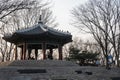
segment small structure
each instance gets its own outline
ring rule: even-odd
[[[24,29],[18,30],[12,34],[7,35],[9,34],[4,35],[3,39],[7,41],[15,44],[16,45],[15,52],[15,60],[17,60],[18,55],[17,51],[17,47],[20,47],[22,51],[21,52],[21,60],[31,59],[30,58],[32,48],[33,49],[35,49],[35,58],[37,61],[38,53],[38,49],[42,49],[43,57],[43,59],[46,59],[46,49],[49,49],[51,56],[53,52],[53,49],[58,48],[59,56],[59,60],[62,60],[62,46],[67,43],[72,41],[72,36],[69,32],[65,32],[54,29],[49,27],[45,25],[44,24],[41,20],[41,17],[39,21],[38,23],[39,24],[37,24],[32,27]],[[28,49],[28,55],[26,52]]]

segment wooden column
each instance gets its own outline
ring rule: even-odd
[[[23,60],[23,47],[22,45],[21,52],[21,60]]]
[[[48,59],[52,59],[51,60],[53,59],[53,55],[51,54],[53,54],[53,50],[54,49],[50,48],[48,54]]]
[[[54,49],[50,48],[50,59],[53,59],[53,50]]]
[[[18,56],[17,51],[17,45],[15,45],[15,59],[16,61]]]
[[[38,54],[38,49],[35,49],[35,60],[37,60]]]
[[[43,43],[42,44],[42,49],[43,55],[43,59],[46,59],[46,46],[45,42]]]
[[[28,49],[28,61],[31,57],[31,53],[32,49]]]
[[[26,43],[24,43],[23,46],[23,60],[27,59],[26,58],[26,51],[27,47],[26,49]]]
[[[59,58],[59,60],[62,60],[62,56],[63,58],[62,53],[62,45],[60,43],[58,46]]]

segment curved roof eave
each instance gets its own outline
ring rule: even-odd
[[[65,32],[51,28],[48,27],[49,30],[47,31],[50,32],[52,34],[60,36],[71,36],[71,34],[67,32]]]
[[[47,32],[48,32],[54,35],[66,37],[64,36],[70,36],[72,35],[68,32],[65,32],[51,28],[47,26],[42,23],[40,23],[34,26],[29,28],[16,31],[15,33],[20,34],[24,35],[22,34],[27,35],[35,35],[38,34],[36,35],[41,34]]]
[[[34,39],[39,39],[37,40],[45,38],[46,39],[45,37],[50,37],[48,38],[54,40],[55,39],[56,40],[57,38],[57,41],[63,41],[63,43],[71,42],[72,40],[72,36],[69,32],[65,32],[51,28],[47,26],[42,23],[37,23],[39,24],[32,26],[34,27],[30,27],[25,29],[19,30],[13,33],[14,34],[4,35],[4,40],[11,42],[14,42],[12,43],[16,42],[17,44],[17,40],[19,43],[21,39],[23,42],[23,40],[27,40],[27,37],[29,39],[33,39],[34,36]]]
[[[41,24],[38,24],[32,27],[20,30],[19,30],[14,33],[18,34],[31,35],[37,34],[41,34],[47,31],[45,28],[43,28]]]

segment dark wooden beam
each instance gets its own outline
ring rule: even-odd
[[[43,59],[46,59],[46,43],[44,41],[42,44],[42,49],[43,55]]]
[[[62,50],[62,45],[60,44],[58,44],[58,48],[59,56],[59,60],[62,60],[63,59]]]
[[[37,60],[38,54],[38,49],[35,49],[35,60]]]
[[[17,45],[15,45],[15,59],[16,61],[18,56],[17,49]]]
[[[21,48],[21,60],[23,60],[23,45]]]
[[[25,61],[26,57],[26,53],[27,47],[25,46],[27,46],[25,42],[23,45],[23,58]]]
[[[31,59],[31,53],[32,49],[28,48],[28,60]]]

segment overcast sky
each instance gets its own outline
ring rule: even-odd
[[[77,32],[79,32],[79,30],[70,25],[71,17],[71,10],[75,7],[79,5],[83,4],[88,1],[86,0],[52,0],[53,6],[52,7],[53,15],[56,16],[56,20],[59,24],[58,29],[61,29],[62,30],[71,32],[75,37],[75,35],[79,35],[81,34]],[[84,37],[82,34],[80,35],[83,37]]]

